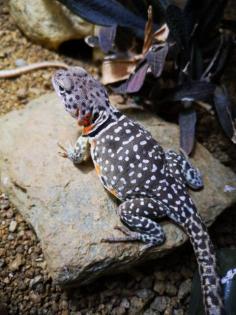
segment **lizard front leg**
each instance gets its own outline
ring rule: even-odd
[[[151,198],[137,198],[135,199],[127,200],[120,205],[118,211],[121,221],[130,229],[126,229],[123,227],[115,227],[121,231],[126,235],[122,237],[114,237],[112,236],[102,240],[108,242],[117,242],[136,241],[140,241],[144,243],[148,244],[148,246],[160,245],[165,241],[165,237],[164,232],[160,224],[153,220],[166,216],[165,207],[163,204],[156,200]]]
[[[60,155],[65,158],[69,158],[74,164],[78,164],[88,159],[90,155],[90,147],[89,142],[87,137],[80,136],[76,142],[74,146],[69,146],[68,148],[64,148],[62,145],[58,144],[59,146],[62,150],[62,152],[59,152]]]

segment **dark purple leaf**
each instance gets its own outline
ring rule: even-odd
[[[101,49],[104,53],[109,53],[107,52],[111,51],[113,44],[115,39],[117,26],[115,25],[114,25],[110,27],[101,27],[98,37],[99,41],[99,45]]]
[[[118,86],[111,86],[111,88],[115,93],[122,94],[126,94],[127,92],[128,81],[127,80]]]
[[[152,74],[156,77],[159,77],[162,73],[164,67],[167,54],[168,54],[169,46],[168,44],[163,44],[165,45],[153,45],[152,47],[146,55],[146,57],[147,61],[150,66]]]
[[[223,87],[217,87],[214,94],[214,101],[215,107],[218,117],[219,120],[225,132],[231,139],[235,144],[236,142],[236,119],[234,118],[233,118],[231,106],[231,102],[226,89]]]
[[[195,135],[196,115],[196,111],[192,108],[188,108],[190,109],[184,109],[180,112],[179,116],[180,136],[180,146],[188,155],[191,153],[194,146],[195,139]]]
[[[75,14],[92,23],[104,26],[110,26],[119,25],[125,27],[131,28],[135,33],[139,37],[143,38],[144,34],[145,24],[146,23],[145,19],[135,14],[129,10],[124,6],[115,0],[57,0],[66,6],[70,10]]]
[[[122,94],[129,93],[133,93],[138,92],[141,88],[144,82],[148,68],[149,68],[149,64],[145,63],[141,63],[136,69],[133,75],[132,73],[129,78],[124,82],[120,85],[116,87],[113,86],[112,89],[114,92]]]
[[[228,0],[220,0],[214,1],[216,0],[211,0],[209,4],[202,13],[200,17],[198,32],[202,38],[202,34],[206,32],[208,34],[219,26],[221,19],[223,18],[224,10],[227,4]]]
[[[166,21],[168,26],[170,30],[170,33],[173,38],[181,48],[186,49],[188,48],[189,37],[187,33],[187,27],[183,12],[180,8],[174,5],[169,5],[166,10]]]
[[[215,84],[204,81],[193,81],[186,83],[183,85],[176,88],[172,96],[170,96],[172,100],[177,101],[202,101],[206,100],[211,96],[213,95],[215,88]]]
[[[128,80],[127,93],[131,93],[138,92],[141,88],[144,82],[148,68],[149,68],[149,64],[148,63],[144,63],[135,73],[131,75],[131,76]]]
[[[188,73],[192,80],[200,80],[201,77],[203,73],[204,65],[202,53],[202,51],[196,42],[195,41],[192,45],[191,49],[190,64],[190,65]]]
[[[227,4],[227,0],[188,0],[185,7],[184,12],[185,16],[188,26],[188,31],[191,33],[195,26],[195,33],[201,41],[209,41],[209,35],[213,29],[218,28],[220,20],[221,20],[224,13],[224,10]]]
[[[202,76],[203,79],[211,80],[215,78],[216,76],[220,74],[227,61],[230,49],[232,46],[231,36],[228,34],[221,34],[219,43],[218,47],[217,47],[214,55],[210,61]]]

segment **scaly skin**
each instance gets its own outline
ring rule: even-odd
[[[206,228],[199,215],[187,191],[186,185],[196,189],[203,187],[200,172],[192,166],[184,153],[179,155],[173,151],[164,152],[162,148],[142,126],[126,117],[110,104],[105,88],[82,68],[70,68],[66,70],[60,70],[55,73],[52,82],[57,93],[62,100],[66,109],[83,127],[83,134],[78,140],[74,148],[64,149],[63,156],[69,158],[75,163],[79,163],[88,157],[88,149],[90,151],[97,173],[104,187],[121,201],[118,211],[121,220],[127,228],[122,227],[118,228],[126,235],[118,238],[111,236],[104,241],[109,242],[132,241],[138,240],[145,243],[147,247],[161,244],[166,240],[162,227],[156,220],[163,217],[168,217],[183,228],[188,235],[193,246],[198,262],[206,315],[224,315],[219,276],[217,275],[215,253]],[[89,141],[90,148],[86,145]]]

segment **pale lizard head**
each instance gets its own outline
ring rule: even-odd
[[[78,67],[71,68],[60,70],[55,73],[52,78],[52,82],[55,90],[58,95],[61,99],[64,104],[66,111],[70,113],[72,117],[77,118],[79,125],[86,126],[91,124],[101,113],[109,111],[110,105],[107,93],[104,87],[95,79],[82,68]]]

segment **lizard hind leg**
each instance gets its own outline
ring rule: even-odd
[[[119,242],[136,241],[140,241],[144,243],[149,247],[157,245],[161,245],[165,240],[165,235],[161,225],[154,220],[165,216],[164,211],[159,209],[163,209],[154,199],[148,198],[139,198],[126,201],[120,205],[119,210],[120,220],[129,228],[123,227],[115,227],[119,230],[125,235],[121,237],[116,237],[112,236],[102,240],[108,242]]]
[[[177,154],[176,152],[172,150],[168,150],[165,154],[169,165],[169,169],[170,173],[174,176],[181,176],[186,185],[193,189],[199,189],[203,187],[203,181],[202,176],[198,168],[197,168],[193,166],[184,150],[180,149],[181,154]]]

